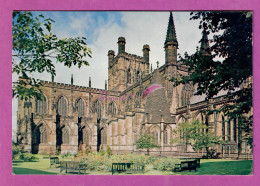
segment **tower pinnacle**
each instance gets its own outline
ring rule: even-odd
[[[171,11],[170,14],[168,25],[166,37],[165,44],[164,42],[165,46],[169,43],[169,42],[178,46],[178,44],[176,36],[175,27],[172,13]]]
[[[204,29],[202,33],[202,38],[200,42],[201,42],[200,52],[204,55],[210,55],[209,49],[209,45],[207,33],[205,29]]]

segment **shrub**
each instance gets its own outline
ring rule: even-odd
[[[92,151],[92,150],[90,145],[86,144],[85,147],[85,154],[91,153]]]
[[[179,159],[165,158],[160,158],[162,159],[158,159],[153,162],[153,165],[154,169],[162,171],[172,171],[172,170],[175,166],[175,164],[179,164],[181,161]]]
[[[109,157],[112,155],[112,151],[110,147],[108,145],[106,148],[105,154]]]
[[[105,151],[104,150],[103,145],[101,145],[99,151],[99,155],[104,156],[105,155]]]
[[[12,159],[16,159],[16,157],[20,155],[23,151],[21,147],[19,147],[16,143],[12,142]]]
[[[202,156],[202,158],[207,159],[218,159],[220,155],[219,151],[218,154],[215,149],[209,149],[207,152],[207,154]]]
[[[38,160],[38,158],[30,153],[20,153],[19,158],[21,160],[25,161],[26,162],[30,162]]]

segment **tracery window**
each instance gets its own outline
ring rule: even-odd
[[[108,107],[109,116],[110,114],[112,117],[116,115],[116,106],[114,102],[111,102]]]
[[[227,123],[227,137],[229,142],[231,139],[231,122],[230,124],[231,120],[229,119]]]
[[[164,132],[163,141],[166,146],[168,143],[168,131],[166,129]]]
[[[62,143],[65,144],[69,144],[69,133],[67,129],[63,129],[62,134]]]
[[[98,118],[100,119],[101,117],[102,109],[101,108],[101,104],[99,100],[96,100],[93,105],[93,109],[94,113],[96,113]]]
[[[83,117],[85,114],[85,103],[83,99],[81,98],[77,101],[76,106],[76,108],[78,112],[78,115],[79,117]]]
[[[66,115],[67,113],[67,101],[63,96],[59,98],[58,103],[58,114],[61,115]]]
[[[160,144],[158,142],[158,133],[155,129],[152,133],[153,139],[154,137],[154,141],[156,144]]]
[[[41,98],[42,99],[37,99],[36,102],[36,113],[45,114],[47,110],[47,108],[46,97],[42,95]]]
[[[46,127],[41,126],[39,130],[40,134],[40,143],[47,143],[47,132],[45,128]]]
[[[101,132],[101,144],[107,144],[107,134],[106,129],[102,129]]]
[[[185,84],[182,91],[181,106],[185,106],[189,104],[190,99],[192,90],[192,88],[190,84]]]

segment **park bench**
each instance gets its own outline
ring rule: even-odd
[[[122,172],[131,174],[132,173],[144,173],[144,164],[132,163],[112,163],[112,176],[115,173],[120,173]]]
[[[179,172],[185,170],[191,170],[189,171],[194,170],[196,171],[197,165],[197,160],[192,160],[194,161],[181,161],[181,163],[179,164],[175,164],[175,166],[173,170],[175,172]]]
[[[181,158],[179,159],[183,160],[181,159],[189,161],[191,160],[195,160],[197,164],[196,164],[198,169],[199,167],[200,169],[200,158]]]
[[[59,165],[61,163],[59,162],[59,158],[57,157],[50,157],[50,169],[52,165],[54,165],[56,169]]]
[[[75,161],[61,161],[60,164],[60,173],[65,170],[66,174],[68,172],[77,172],[79,175],[81,172],[85,174],[86,173],[87,165],[87,164],[82,163]]]

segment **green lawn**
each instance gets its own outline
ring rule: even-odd
[[[174,173],[176,172],[154,170],[152,164],[146,165],[145,168],[145,175],[251,175],[252,171],[253,161],[251,160],[232,160],[212,159],[207,160],[201,160],[201,167],[196,170],[198,171],[185,171]],[[52,175],[59,174],[59,168],[49,168],[50,159],[43,159],[43,156],[38,156],[39,160],[35,162],[30,162],[16,161],[14,160],[12,165],[13,167],[13,174],[37,174]],[[87,175],[111,175],[111,172],[87,171]]]

